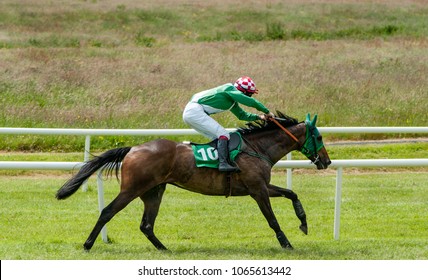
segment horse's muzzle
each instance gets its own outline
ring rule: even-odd
[[[329,168],[328,167],[331,163],[331,161],[325,148],[324,146],[313,159],[311,159],[314,164],[316,165],[318,170],[325,169]]]
[[[314,163],[317,167],[318,170],[325,169],[329,168],[328,167],[331,163],[331,161],[328,156],[326,157],[321,156],[319,154],[311,160],[313,164]]]
[[[331,163],[331,162],[328,158],[328,160],[324,162],[321,160],[319,160],[316,164],[318,170],[325,169],[329,168],[328,167]]]

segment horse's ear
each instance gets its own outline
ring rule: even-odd
[[[309,124],[310,120],[310,113],[307,113],[306,118],[306,122],[308,122]]]
[[[311,123],[311,125],[315,127],[316,126],[317,118],[317,114],[315,114],[313,119]]]

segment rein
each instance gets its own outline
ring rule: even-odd
[[[247,144],[249,146],[256,152],[252,153],[254,152],[240,151],[247,154],[249,154],[248,155],[256,157],[266,161],[267,162],[272,166],[275,164],[270,160],[270,159],[265,156],[264,156],[257,152],[257,149],[253,148],[255,147],[243,137],[243,139]],[[281,120],[282,119],[278,118],[274,117],[276,118],[272,118],[268,119],[271,120],[288,135],[297,143],[301,146],[300,142],[292,133],[279,123],[277,119]]]
[[[272,118],[269,120],[271,120],[280,128],[288,135],[300,145],[298,146],[301,146],[300,141],[288,130],[278,122],[276,118]]]
[[[283,119],[275,117],[269,118],[269,120],[272,121],[282,130],[296,142],[299,146],[299,149],[302,153],[302,149],[308,150],[305,146],[307,142],[308,138],[307,136],[306,139],[302,146],[302,144],[301,143],[296,136],[295,136],[287,129],[282,125],[280,124],[278,120],[283,120]],[[270,161],[270,159],[258,153],[254,146],[243,137],[243,140],[256,152],[252,153],[254,152],[240,151],[247,154],[256,157],[266,161],[273,167],[274,163]],[[310,161],[315,164],[320,160],[320,158],[318,154],[315,153],[311,155],[316,159]],[[314,150],[317,151],[316,141],[313,142],[314,146]],[[312,133],[312,137],[314,138],[315,137]]]
[[[270,120],[271,120],[288,135],[298,143],[303,154],[307,155],[308,151],[309,152],[305,145],[308,139],[308,134],[307,136],[304,144],[302,145],[298,139],[289,131],[279,123],[277,119],[282,120],[279,118],[270,118]],[[320,160],[320,156],[316,153],[317,149],[318,151],[316,143],[315,136],[312,132],[312,129],[311,132],[312,135],[311,135],[314,140],[313,139],[314,148],[314,152],[312,155],[315,159],[310,161],[315,164]],[[306,151],[304,152],[303,153],[303,148]]]

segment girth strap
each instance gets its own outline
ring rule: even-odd
[[[227,199],[230,195],[231,197],[232,192],[231,179],[231,174],[232,173],[228,172],[226,174],[226,181],[225,196]]]

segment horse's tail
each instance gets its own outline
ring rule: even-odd
[[[111,173],[115,168],[117,177],[121,162],[129,151],[130,151],[131,147],[124,147],[110,150],[100,155],[95,157],[91,160],[85,163],[76,175],[69,180],[57,191],[56,196],[57,199],[65,199],[74,194],[85,181],[100,168],[106,169]]]

